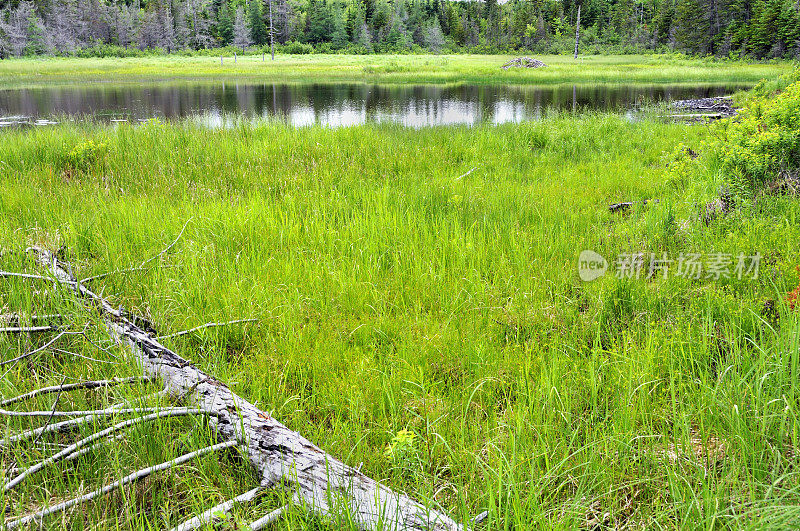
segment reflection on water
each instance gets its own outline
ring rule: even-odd
[[[413,127],[437,125],[517,122],[541,118],[548,110],[584,111],[589,110],[620,111],[647,102],[726,95],[744,86],[705,85],[701,86],[625,86],[615,85],[543,87],[539,86],[490,86],[474,85],[440,86],[433,85],[395,86],[358,84],[259,84],[229,81],[216,83],[148,84],[102,85],[0,90],[0,124],[17,122],[19,117],[32,121],[64,116],[81,117],[87,116],[113,121],[158,118],[170,120],[194,118],[210,125],[222,126],[233,116],[249,119],[278,117],[295,126],[318,124],[333,126],[355,125],[372,122],[394,122]]]

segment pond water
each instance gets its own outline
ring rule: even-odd
[[[567,86],[402,85],[398,86],[360,84],[283,84],[221,81],[189,83],[108,84],[0,90],[0,126],[21,123],[47,125],[52,120],[64,117],[135,121],[157,118],[167,120],[194,119],[211,126],[222,126],[236,119],[279,118],[295,126],[315,124],[342,126],[378,122],[393,122],[413,127],[436,125],[516,122],[539,119],[550,110],[584,112],[588,110],[617,111],[622,112],[650,102],[726,95],[747,86],[741,85],[679,85],[625,86],[621,85]]]

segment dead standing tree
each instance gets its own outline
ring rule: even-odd
[[[269,8],[269,34],[270,40],[271,60],[275,60],[274,36],[273,12],[272,7],[272,0],[268,0]]]
[[[50,275],[39,277],[71,288],[78,299],[96,309],[113,339],[128,347],[143,369],[145,378],[162,380],[164,387],[163,393],[190,401],[194,407],[148,408],[125,408],[115,407],[93,411],[57,411],[58,398],[51,412],[13,412],[0,409],[0,414],[47,417],[48,425],[9,437],[1,443],[6,446],[17,444],[46,432],[62,432],[123,413],[138,414],[135,418],[120,422],[82,439],[11,478],[3,487],[8,492],[39,470],[63,460],[72,460],[131,426],[172,416],[205,415],[220,442],[164,463],[134,472],[122,479],[89,493],[8,522],[8,529],[39,522],[45,517],[81,504],[154,473],[183,463],[205,454],[232,447],[239,447],[260,476],[260,486],[188,520],[176,528],[184,531],[202,526],[221,512],[228,512],[235,503],[252,499],[264,489],[281,486],[291,489],[293,503],[306,507],[325,518],[331,517],[343,506],[359,529],[459,531],[466,528],[440,512],[430,509],[403,494],[395,492],[331,456],[248,401],[232,392],[226,385],[160,343],[157,335],[142,319],[117,308],[73,276],[71,268],[46,249],[30,248],[39,263]],[[60,393],[78,387],[61,385],[37,390],[3,403],[9,404],[40,393]],[[259,529],[278,518],[284,508],[279,508],[250,524],[251,529]],[[125,384],[130,380],[90,382],[84,385],[96,387]],[[76,417],[69,420],[51,423],[54,417]],[[0,272],[0,276],[13,276],[18,274]],[[474,521],[486,518],[485,512]]]
[[[576,28],[575,43],[574,54],[574,58],[577,59],[579,50],[580,23],[580,13],[581,7],[579,3],[577,13]]]

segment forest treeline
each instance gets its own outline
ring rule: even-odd
[[[204,53],[224,46],[245,49],[269,46],[273,40],[278,50],[288,53],[336,52],[353,53],[422,52],[458,52],[489,53],[524,51],[539,53],[568,53],[572,50],[579,3],[581,43],[583,53],[665,51],[707,55],[767,58],[800,56],[800,5],[797,0],[507,0],[374,0],[0,0],[0,57],[36,55],[131,55],[154,52]]]

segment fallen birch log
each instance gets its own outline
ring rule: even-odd
[[[56,280],[75,289],[78,296],[96,304],[112,336],[129,347],[142,366],[146,375],[160,377],[167,391],[174,396],[184,396],[202,410],[210,413],[209,422],[220,441],[239,441],[250,462],[256,469],[264,486],[282,484],[292,488],[295,500],[325,518],[333,517],[340,507],[346,507],[351,521],[363,530],[464,530],[462,526],[441,512],[427,508],[404,494],[395,492],[331,456],[251,403],[235,394],[221,382],[197,368],[189,361],[161,344],[149,333],[135,324],[137,318],[117,309],[108,301],[75,280],[69,272],[70,268],[45,249],[32,248],[42,266],[46,267]],[[264,519],[271,520],[272,515],[266,515]]]

